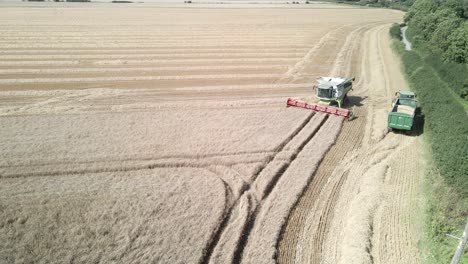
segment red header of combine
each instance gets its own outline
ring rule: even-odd
[[[314,111],[327,113],[345,117],[349,117],[351,111],[347,109],[321,105],[308,103],[299,101],[289,98],[287,101],[287,106],[299,107],[309,109]]]

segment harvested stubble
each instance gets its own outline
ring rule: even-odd
[[[0,159],[0,171],[2,176],[15,175],[29,175],[35,172],[43,174],[55,171],[78,171],[82,169],[106,171],[105,164],[137,162],[145,166],[150,162],[164,159],[168,162],[197,166],[189,161],[204,158],[210,158],[212,162],[219,164],[231,164],[263,161],[267,152],[279,145],[282,138],[275,135],[287,134],[292,128],[289,122],[299,123],[309,114],[299,110],[275,109],[242,109],[235,108],[225,111],[198,110],[151,113],[98,113],[66,116],[62,115],[7,117],[2,118],[2,126],[0,133],[2,140]],[[289,120],[282,122],[273,122],[269,120]],[[32,169],[25,170],[28,165]],[[252,159],[245,159],[252,155]]]
[[[61,243],[67,248],[77,248],[76,256],[57,251],[60,256],[81,261],[110,261],[117,259],[147,261],[156,259],[162,262],[195,262],[202,258],[208,244],[226,215],[225,210],[235,206],[231,215],[233,222],[219,240],[223,246],[235,245],[237,240],[228,233],[243,230],[247,217],[254,202],[249,196],[243,197],[239,203],[235,202],[248,183],[242,179],[252,175],[241,175],[221,165],[241,166],[246,162],[253,162],[254,168],[269,162],[264,158],[270,154],[264,147],[269,146],[272,151],[284,140],[279,134],[289,134],[298,127],[288,123],[302,124],[311,113],[297,109],[233,109],[217,113],[209,110],[183,111],[174,111],[158,115],[153,113],[115,113],[44,116],[39,115],[29,116],[3,117],[4,122],[10,129],[0,130],[3,140],[1,169],[5,190],[9,189],[1,199],[4,224],[2,228],[4,238],[10,241],[0,253],[8,261],[18,254],[25,255],[21,250],[12,255],[7,252],[15,251],[19,247],[33,250],[30,260],[51,261],[59,256],[49,253]],[[150,216],[162,218],[159,214],[142,212],[141,219],[127,222],[131,231],[119,226],[119,215],[106,215],[104,220],[112,222],[116,226],[104,231],[105,235],[87,227],[104,228],[100,218],[68,219],[73,217],[66,214],[61,218],[61,211],[73,211],[76,206],[84,216],[94,212],[84,212],[90,203],[105,207],[96,209],[104,212],[118,210],[100,199],[109,195],[133,196],[133,204],[126,207],[119,201],[108,201],[130,214],[137,206],[143,206],[151,211],[155,205],[144,204],[138,205],[135,201],[149,199],[152,195],[141,196],[137,191],[142,185],[135,185],[131,193],[127,187],[121,187],[117,190],[109,190],[106,184],[114,185],[115,178],[128,184],[142,176],[141,184],[154,180],[150,185],[159,185],[162,189],[156,192],[166,191],[172,196],[168,197],[158,195],[159,199],[177,208],[172,215],[162,211],[163,217],[177,218],[189,225],[197,225],[202,222],[204,227],[199,231],[206,235],[202,239],[185,228],[182,236],[189,240],[200,239],[189,251],[176,243],[161,244],[148,236],[158,236],[173,229],[158,222],[148,223]],[[177,202],[178,193],[188,193],[182,189],[171,190],[167,185],[173,183],[189,186],[194,182],[222,185],[223,189],[213,188],[212,193],[199,189],[205,195],[202,200],[192,195],[190,206],[214,219],[187,220],[184,214],[176,215],[188,209]],[[60,196],[62,190],[73,192],[74,201],[65,196],[53,204],[48,197],[46,206],[37,205],[33,198],[41,205],[42,196],[52,192]],[[221,252],[214,251],[213,260],[232,258],[235,249],[224,248]],[[74,241],[73,237],[78,233],[67,234],[63,229],[71,228],[87,235]],[[172,180],[166,179],[172,174],[177,175],[179,171],[190,173],[188,182],[185,177],[176,177]],[[33,238],[24,238],[19,234],[30,233],[31,229],[38,229]],[[206,205],[214,208],[223,207],[215,214],[202,207]],[[50,225],[48,211],[60,218]],[[118,248],[115,253],[112,248],[104,252],[99,249],[108,247],[110,242]],[[24,219],[33,226],[16,225]],[[210,177],[197,177],[207,172],[197,168],[206,168]],[[83,205],[76,201],[79,197],[90,202]],[[13,190],[33,194],[29,196],[22,196]],[[174,142],[171,146],[166,145],[160,146],[158,142]],[[266,122],[271,118],[289,122]],[[190,167],[171,170],[163,167]],[[33,248],[36,243],[43,243],[44,247]],[[46,242],[54,239],[50,236],[61,238],[55,242]],[[161,251],[150,249],[157,244]],[[220,137],[218,142],[209,131]],[[86,244],[84,239],[97,240]],[[125,220],[138,216],[126,215]],[[246,172],[255,173],[258,169],[251,169]],[[144,229],[159,229],[152,233]],[[84,249],[85,245],[91,245],[93,249]],[[195,133],[187,136],[187,129]],[[223,201],[221,206],[212,204]],[[179,228],[184,226],[174,221]],[[121,232],[128,232],[126,238]],[[184,251],[185,255],[173,249]],[[38,131],[34,135],[29,131]],[[173,131],[170,135],[164,131]],[[21,205],[33,203],[26,207]],[[87,184],[94,187],[89,189]],[[104,190],[102,194],[97,191]]]
[[[232,213],[227,221],[227,226],[216,245],[216,247],[210,259],[210,263],[235,263],[235,256],[237,248],[240,243],[241,239],[243,239],[242,234],[246,228],[248,223],[249,217],[252,214],[255,207],[257,205],[255,200],[250,193],[246,193],[248,194],[243,195],[239,201],[235,206],[232,211]]]
[[[297,156],[289,165],[270,194],[259,208],[258,212],[255,218],[250,220],[254,222],[243,255],[242,260],[246,263],[275,263],[275,259],[278,241],[281,229],[285,222],[291,210],[305,187],[312,177],[314,172],[322,158],[335,141],[344,118],[331,116],[314,136],[310,139]]]
[[[265,162],[252,162],[254,163],[249,163],[239,164],[233,165],[231,168],[238,172],[245,181],[251,184],[253,180],[255,175],[260,171],[263,166]]]
[[[310,120],[299,132],[299,133],[286,144],[281,152],[277,153],[273,160],[261,172],[258,176],[253,186],[256,196],[262,200],[274,185],[278,179],[288,167],[290,162],[295,158],[298,153],[310,139],[310,136],[314,135],[320,127],[325,121],[327,116],[325,114],[317,113]]]

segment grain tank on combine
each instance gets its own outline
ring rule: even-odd
[[[347,93],[352,90],[352,83],[356,78],[336,77],[318,77],[317,80],[318,84],[313,86],[316,96],[320,101],[318,104],[303,102],[289,98],[287,102],[287,106],[301,107],[315,111],[347,117],[349,121],[354,118],[354,113],[350,110],[342,107],[347,96]],[[334,104],[339,106],[337,107],[329,106]]]

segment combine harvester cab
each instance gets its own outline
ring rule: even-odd
[[[401,91],[396,93],[396,97],[392,103],[392,108],[388,115],[388,129],[390,130],[395,129],[399,130],[412,131],[417,107],[416,94],[409,91]]]
[[[314,88],[316,91],[316,95],[320,100],[321,104],[331,105],[335,103],[341,108],[346,97],[348,92],[352,90],[352,83],[356,78],[334,77],[321,77],[317,79],[318,83]]]
[[[352,90],[352,83],[356,78],[332,77],[321,77],[317,79],[318,84],[313,87],[316,92],[316,96],[321,102],[318,104],[303,102],[293,99],[289,98],[287,102],[287,106],[291,106],[304,108],[319,112],[341,116],[346,117],[351,120],[355,117],[354,112],[348,109],[341,108],[346,97],[348,92]],[[329,105],[336,103],[339,107],[334,107]]]

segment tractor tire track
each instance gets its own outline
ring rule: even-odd
[[[265,201],[280,178],[286,171],[302,150],[307,143],[311,141],[320,129],[325,123],[329,119],[327,114],[324,119],[320,121],[320,123],[312,132],[301,144],[295,151],[291,158],[289,162],[284,165],[274,176],[272,180],[273,182],[269,184],[261,197],[262,197],[261,201]],[[236,251],[234,255],[234,259],[233,263],[241,263],[242,261],[244,250],[248,242],[249,236],[253,229],[257,218],[258,213],[261,211],[262,206],[262,202],[260,202],[248,219],[248,223],[242,233],[242,238],[237,246]]]
[[[388,101],[393,92],[404,86],[404,81],[394,61],[388,62],[392,57],[391,50],[382,40],[382,36],[388,39],[388,25],[371,28],[364,36],[361,68],[354,65],[340,70],[338,66],[333,72],[361,71],[356,75],[359,80],[354,94],[366,99],[364,105],[357,108],[358,119],[344,124],[336,144],[325,157],[313,180],[289,217],[288,223],[283,231],[279,247],[278,263],[361,263],[365,262],[380,263],[419,263],[417,248],[418,235],[415,218],[410,208],[418,208],[416,200],[417,191],[414,190],[419,178],[411,172],[405,173],[406,168],[414,168],[413,164],[406,164],[405,169],[396,169],[392,168],[401,165],[401,155],[414,147],[416,142],[401,135],[377,135],[382,126],[374,121],[385,116],[386,111],[381,111],[383,101]],[[356,192],[360,186],[365,186],[362,193]],[[366,209],[359,213],[358,207]],[[393,181],[400,178],[399,182]]]
[[[281,152],[286,145],[295,137],[297,136],[312,118],[314,115],[314,113],[310,113],[302,123],[275,149],[274,154],[268,156],[267,161],[263,166],[259,168],[257,173],[252,179],[252,184],[249,184],[247,188],[243,190],[239,197],[236,201],[237,204],[240,198],[244,196],[245,194],[249,195],[249,191],[252,185],[255,181],[260,173],[263,171],[279,152]],[[231,220],[233,207],[228,208],[225,214],[225,217],[220,226],[213,236],[213,239],[209,241],[208,245],[204,251],[203,256],[200,261],[200,263],[211,263],[211,258],[223,234],[227,228],[229,224],[229,218]],[[236,259],[238,256],[238,246],[233,254],[233,259]],[[242,230],[242,238],[240,238],[239,242],[241,245],[244,238],[244,233]],[[251,219],[248,216],[247,219]]]
[[[365,127],[367,116],[367,109],[364,107],[353,109],[358,118],[350,122],[345,122],[336,142],[329,151],[324,158],[307,188],[292,211],[284,228],[278,244],[278,254],[277,259],[278,263],[321,263],[320,259],[322,250],[322,243],[327,224],[327,220],[333,213],[333,209],[335,201],[346,174],[334,179],[331,189],[327,189],[329,193],[325,192],[324,187],[330,179],[329,178],[334,171],[336,162],[344,160],[347,154],[359,148],[363,139],[362,131]],[[342,51],[338,54],[335,60],[335,65],[342,65],[331,70],[332,74],[336,74],[341,71],[339,67],[351,68],[343,63],[343,61],[355,62],[359,61],[360,40],[362,36],[371,26],[367,25],[356,29],[350,33],[345,43],[349,44],[342,47]],[[315,223],[315,230],[310,230],[305,241],[301,238],[310,213],[314,214],[312,220],[308,220]],[[351,75],[355,76],[359,76],[359,70],[352,67],[353,71]],[[350,99],[351,104],[359,103],[354,99]],[[359,91],[359,86],[354,88]],[[311,246],[308,241],[313,241]]]
[[[318,210],[315,208],[319,198],[323,190],[323,186],[328,182],[328,178],[335,168],[336,161],[345,159],[346,154],[354,149],[358,148],[362,139],[362,134],[360,133],[365,126],[365,111],[359,109],[357,113],[359,118],[350,122],[344,122],[342,130],[336,142],[328,152],[322,161],[313,178],[291,213],[280,238],[278,246],[278,255],[277,259],[278,263],[283,263],[308,262],[308,260],[297,260],[296,251],[302,250],[300,245],[309,241],[299,241],[304,228],[307,215],[311,212],[315,212],[318,214],[314,217],[319,225],[316,229],[324,229],[320,226],[327,223],[323,220],[329,212]],[[313,253],[309,254],[314,257],[316,261],[309,261],[312,263],[320,263],[319,259],[321,250],[321,244],[319,240],[322,234],[318,233],[318,237],[316,236],[309,237],[310,241],[315,241],[314,246]],[[321,197],[322,201],[333,200],[333,197]]]

